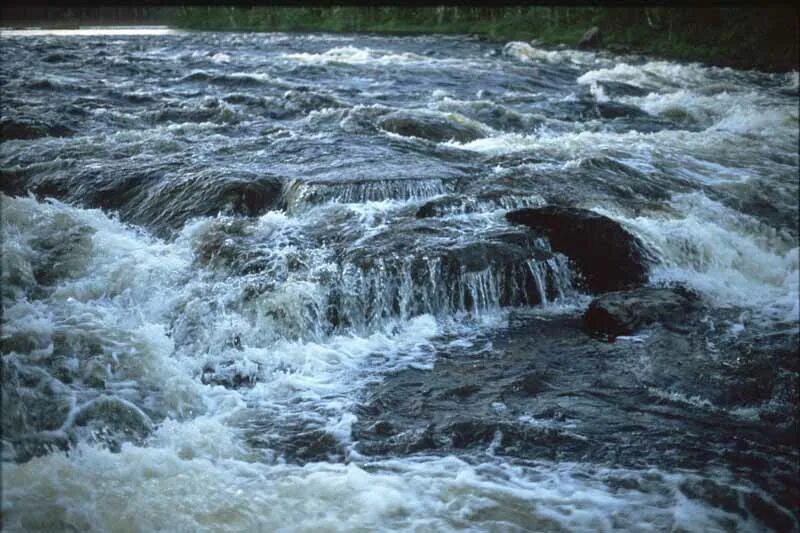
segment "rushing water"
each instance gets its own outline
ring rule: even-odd
[[[569,456],[503,448],[501,430],[483,445],[396,450],[379,453],[359,440],[370,392],[391,376],[429,372],[443,361],[486,361],[532,332],[511,323],[577,317],[590,299],[576,285],[565,257],[503,218],[508,209],[560,202],[595,210],[621,223],[643,241],[656,257],[649,284],[684,283],[710,302],[722,345],[798,328],[798,78],[569,50],[543,50],[518,42],[504,47],[466,38],[96,31],[92,32],[5,32],[2,37],[2,83],[3,419],[2,522],[8,530],[69,531],[484,530],[797,530],[796,438],[796,376],[768,358],[770,389],[731,400],[719,391],[714,377],[689,383],[674,364],[666,381],[647,381],[664,363],[643,335],[614,343],[631,357],[612,361],[635,385],[609,397],[606,416],[554,422],[547,434],[589,443],[590,450]],[[650,409],[647,430],[670,432],[676,448],[656,456],[647,440],[631,446],[637,461],[594,453],[625,432],[630,392]],[[577,361],[601,342],[587,338],[562,353],[572,392],[595,386],[595,370]],[[694,430],[717,436],[718,460],[692,464]],[[758,448],[767,461],[741,468],[725,454],[733,441]],[[716,370],[748,363],[708,344],[697,363]],[[542,430],[542,420],[520,411],[513,423]],[[558,406],[579,411],[583,401],[562,390]],[[457,417],[462,409],[456,401],[441,417]],[[493,402],[498,418],[514,406]],[[761,437],[736,437],[740,427]],[[406,400],[426,403],[425,391]]]

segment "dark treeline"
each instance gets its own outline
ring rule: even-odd
[[[798,68],[798,10],[792,7],[570,7],[566,6],[492,7],[447,6],[433,7],[293,7],[275,6],[246,8],[222,7],[134,8],[120,7],[71,9],[40,7],[3,8],[3,25],[40,25],[140,24],[160,23],[179,28],[199,30],[373,32],[409,34],[420,33],[467,33],[498,41],[536,39],[547,45],[575,45],[588,27],[599,26],[603,36],[603,46],[615,51],[636,51],[675,59],[701,61],[719,65],[768,70],[793,70]]]
[[[613,50],[634,50],[677,59],[695,60],[746,68],[756,67],[769,70],[788,70],[798,68],[798,11],[793,7],[714,7],[692,8],[662,7],[586,7],[544,6],[499,8],[443,6],[415,8],[388,7],[216,8],[200,7],[177,9],[174,24],[183,28],[285,31],[388,32],[409,33],[470,33],[497,40],[537,39],[544,44],[576,44],[587,28],[597,25],[601,30],[604,44]]]
[[[84,26],[107,25],[127,25],[168,24],[174,19],[175,9],[147,7],[112,6],[100,7],[64,7],[40,5],[41,4],[27,5],[18,1],[15,5],[5,5],[0,8],[0,25],[7,27],[39,27],[72,29]]]

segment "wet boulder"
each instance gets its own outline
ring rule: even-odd
[[[284,185],[280,178],[272,176],[255,176],[248,174],[229,175],[217,170],[199,171],[189,177],[179,174],[165,177],[161,180],[152,184],[141,193],[132,198],[120,211],[123,219],[150,227],[160,236],[169,235],[171,231],[179,229],[191,218],[201,216],[213,216],[219,213],[249,217],[257,216],[271,209],[279,199]]]
[[[599,47],[601,43],[602,37],[599,27],[595,26],[591,26],[583,35],[580,40],[578,44],[578,48],[585,49],[595,49]]]
[[[623,96],[627,96],[640,97],[645,96],[651,91],[638,86],[622,82],[606,80],[602,80],[597,82],[607,96],[613,98]]]
[[[583,326],[589,333],[606,335],[612,337],[623,335],[630,335],[642,327],[659,321],[667,327],[680,327],[702,306],[698,295],[682,287],[676,288],[642,288],[632,291],[607,293],[593,300],[583,316]]]
[[[585,288],[594,293],[601,293],[638,287],[647,280],[648,264],[648,254],[641,242],[618,223],[609,218],[586,209],[556,206],[547,206],[538,208],[527,208],[509,212],[505,215],[509,222],[525,225],[547,236],[553,249],[568,256],[578,269]]]
[[[650,114],[635,106],[634,106],[611,101],[607,102],[601,102],[596,104],[597,114],[604,119],[631,118],[636,118],[649,117]]]
[[[75,426],[85,426],[89,425],[101,427],[106,431],[134,438],[144,438],[153,430],[153,424],[149,416],[131,402],[120,398],[105,395],[97,398],[80,407],[75,416],[74,422]]]
[[[404,136],[411,136],[438,142],[450,141],[467,142],[483,137],[483,133],[478,126],[468,123],[466,119],[459,120],[455,114],[449,115],[434,113],[399,111],[383,117],[378,124],[380,128],[388,132]]]
[[[329,95],[314,92],[307,89],[305,90],[296,89],[288,91],[284,94],[284,100],[291,103],[291,107],[301,112],[308,112],[328,108],[340,108],[345,106],[335,98]]]

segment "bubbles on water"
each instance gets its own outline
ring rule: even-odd
[[[576,464],[536,463],[518,466],[491,459],[471,463],[452,457],[427,457],[356,464],[313,463],[302,467],[290,465],[266,466],[258,463],[209,455],[194,456],[156,445],[146,448],[126,446],[117,454],[82,445],[69,457],[58,453],[21,465],[10,465],[3,477],[5,527],[47,532],[55,529],[114,530],[133,523],[145,529],[213,529],[219,527],[239,529],[277,529],[289,524],[300,530],[400,528],[495,530],[538,530],[691,529],[756,531],[764,527],[753,515],[766,509],[792,528],[793,517],[759,490],[739,483],[719,472],[715,481],[693,474],[588,467]],[[108,490],[112,487],[137,487],[128,491]],[[59,493],[58,500],[41,496]],[[723,500],[723,506],[708,505]]]
[[[796,239],[776,232],[758,222],[713,201],[701,193],[676,195],[670,204],[682,215],[675,217],[627,217],[612,210],[595,208],[599,212],[622,222],[655,251],[660,263],[650,274],[651,282],[681,281],[687,283],[720,305],[736,305],[750,308],[770,320],[797,321],[798,279],[798,249]]]
[[[554,64],[565,63],[586,64],[590,65],[599,63],[604,64],[608,62],[593,52],[588,52],[571,49],[548,50],[532,46],[524,42],[514,41],[506,44],[503,49],[503,53],[516,59],[527,62],[544,62]]]
[[[362,48],[351,46],[344,46],[330,49],[322,53],[301,53],[287,54],[283,57],[289,60],[313,64],[331,64],[342,63],[358,65],[367,63],[388,66],[400,64],[431,62],[430,58],[411,53],[394,54],[382,52],[368,48]]]

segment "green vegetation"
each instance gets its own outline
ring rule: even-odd
[[[179,28],[203,30],[282,31],[365,32],[407,34],[430,33],[467,33],[498,41],[537,39],[545,45],[567,44],[574,46],[588,27],[596,24],[603,32],[603,46],[616,51],[635,51],[675,59],[705,62],[720,65],[768,70],[792,70],[798,68],[798,11],[790,7],[705,7],[701,8],[639,7],[508,7],[498,8],[445,6],[413,8],[391,7],[264,7],[242,8],[220,7],[189,7],[170,10],[170,24]]]

